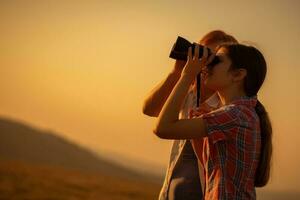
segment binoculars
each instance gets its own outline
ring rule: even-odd
[[[189,42],[189,41],[184,38],[180,36],[179,35],[171,50],[169,57],[174,59],[181,60],[187,60],[188,52],[188,48],[191,47],[192,47],[192,56],[193,54],[194,56],[196,44],[200,46],[199,51],[199,57],[200,59],[203,55],[204,51],[204,46],[194,42],[194,43]],[[207,68],[210,68],[220,62],[219,58],[216,55],[213,60],[207,65]],[[212,53],[210,49],[208,48],[207,47],[208,52],[208,56],[210,56]]]

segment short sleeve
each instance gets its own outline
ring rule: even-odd
[[[236,109],[234,105],[227,105],[208,113],[206,113],[201,116],[204,121],[205,124],[207,129],[208,138],[214,143],[218,142],[219,141],[225,140],[228,138],[228,134],[237,126],[237,116]]]

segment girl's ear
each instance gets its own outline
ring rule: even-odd
[[[238,68],[240,69],[237,69],[232,72],[233,74],[233,81],[242,81],[247,75],[247,70],[243,68]]]

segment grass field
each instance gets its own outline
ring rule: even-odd
[[[93,173],[89,173],[50,166],[45,166],[30,164],[22,162],[4,162],[0,161],[0,200],[12,199],[16,200],[33,199],[42,199],[75,200],[79,199],[90,200],[94,199],[97,200],[133,200],[137,199],[150,200],[157,199],[160,187],[157,183],[153,183],[135,179],[128,179],[115,177],[108,174]]]

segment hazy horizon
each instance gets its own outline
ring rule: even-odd
[[[271,182],[265,189],[270,190],[290,190],[299,192],[300,160],[294,156],[300,143],[300,136],[296,134],[300,127],[298,114],[300,109],[294,106],[300,101],[298,91],[300,71],[298,57],[300,50],[299,1],[258,1],[244,2],[231,0],[226,2],[212,1],[112,1],[18,1],[0,1],[0,19],[1,23],[0,86],[1,91],[0,106],[0,115],[6,117],[23,121],[37,127],[54,131],[69,139],[100,153],[112,152],[112,155],[119,155],[122,159],[134,161],[138,163],[152,163],[163,175],[167,166],[172,140],[160,140],[152,132],[156,118],[143,115],[142,108],[144,99],[155,86],[164,79],[173,67],[175,61],[168,57],[171,47],[179,35],[196,42],[206,33],[215,29],[220,29],[235,36],[240,42],[254,45],[260,49],[267,60],[268,68],[266,80],[258,95],[259,100],[264,104],[271,118],[274,132],[273,142],[274,152]]]

